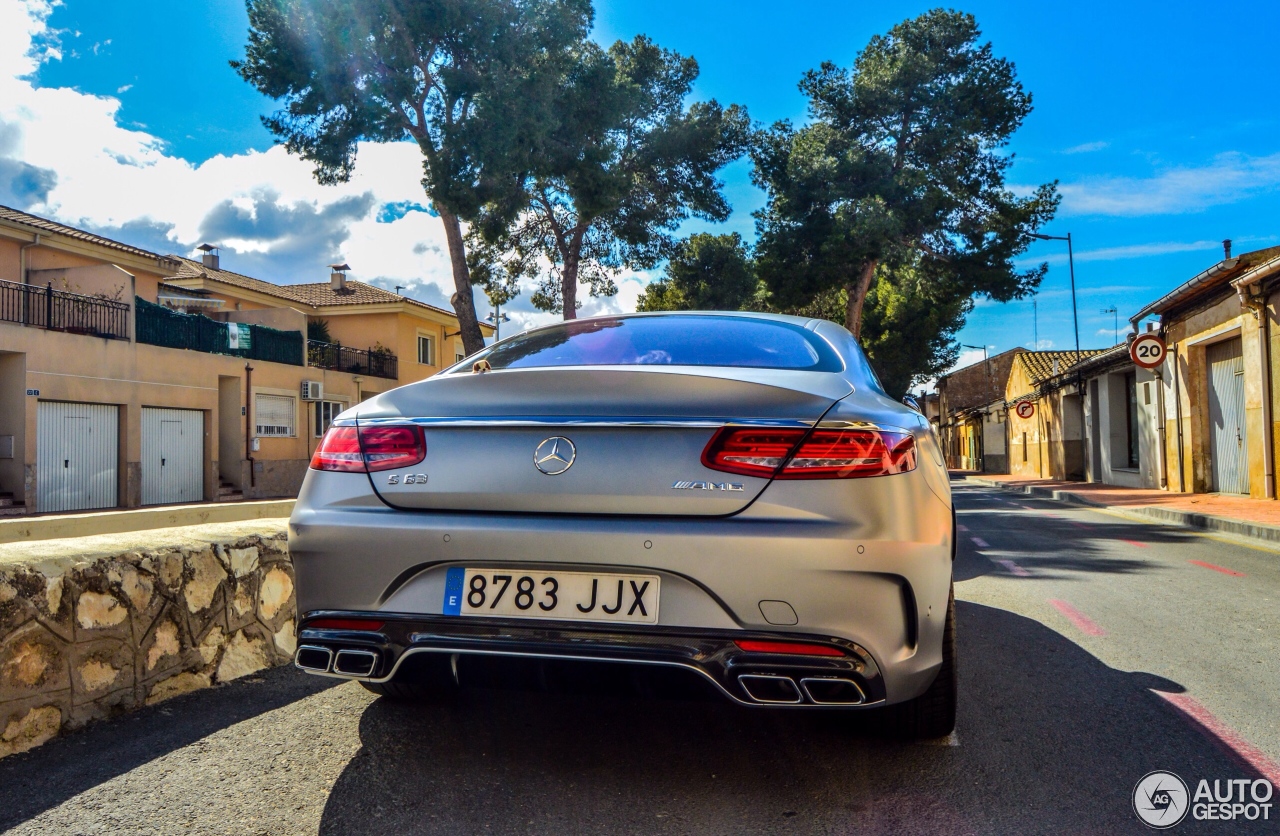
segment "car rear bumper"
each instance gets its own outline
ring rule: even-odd
[[[475,619],[342,611],[313,612],[313,618],[368,618],[374,615],[381,626],[377,631],[317,629],[302,625],[295,665],[308,673],[374,682],[390,682],[408,659],[420,654],[456,656],[474,655],[667,666],[693,671],[717,687],[726,696],[740,704],[814,708],[875,706],[885,701],[884,679],[871,655],[856,643],[824,636],[748,631],[690,630],[667,628],[593,628],[535,625],[500,619]],[[754,639],[772,642],[791,641],[823,645],[840,656],[797,655],[743,651],[737,643]]]

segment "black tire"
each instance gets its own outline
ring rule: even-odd
[[[914,699],[887,708],[885,717],[889,730],[895,737],[906,740],[934,739],[948,736],[954,731],[956,723],[958,688],[956,669],[956,636],[954,594],[953,589],[949,595],[942,645],[942,664],[934,681],[925,693]]]
[[[370,692],[393,700],[419,702],[441,702],[452,698],[458,693],[458,686],[454,678],[449,656],[430,654],[407,658],[394,678],[384,683],[361,681],[361,685]]]

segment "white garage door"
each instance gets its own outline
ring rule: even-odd
[[[38,405],[37,448],[37,510],[42,513],[116,507],[118,491],[118,406],[110,405],[42,401]]]
[[[141,420],[142,439],[141,486],[141,500],[144,505],[196,502],[203,499],[203,482],[204,416],[202,411],[156,408],[143,408]]]

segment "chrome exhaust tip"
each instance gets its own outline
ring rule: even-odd
[[[305,671],[317,673],[328,673],[333,663],[333,651],[325,647],[304,645],[299,646],[295,654],[294,663],[296,667]]]
[[[864,692],[853,680],[835,677],[808,677],[800,680],[800,684],[809,700],[816,705],[854,705],[863,703],[866,699]]]
[[[766,674],[743,674],[738,677],[738,681],[749,696],[756,702],[768,704],[798,704],[804,701],[799,689],[793,679],[785,676]]]
[[[333,672],[344,676],[357,677],[367,677],[372,675],[378,663],[378,653],[369,650],[343,649],[337,652],[333,662]]]

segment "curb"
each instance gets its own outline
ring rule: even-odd
[[[1280,544],[1280,527],[1244,521],[1230,518],[1151,506],[1115,506],[1087,498],[1070,491],[1032,486],[1012,486],[1002,482],[970,476],[968,481],[1002,490],[1091,508],[1102,509],[1159,523],[1194,529],[1219,532],[1261,541],[1271,544]]]

